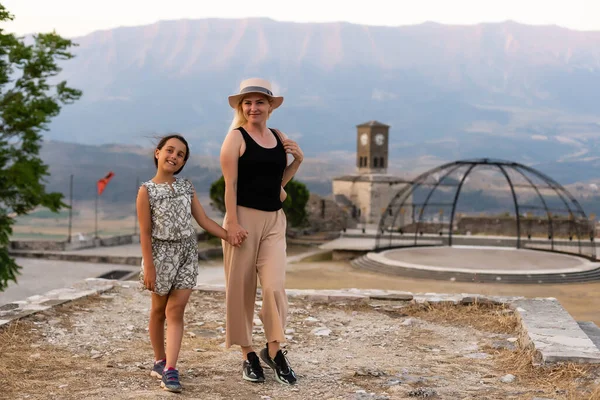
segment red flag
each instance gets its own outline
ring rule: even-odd
[[[114,174],[111,170],[105,177],[97,181],[97,189],[98,195],[101,195],[109,181],[111,180],[114,175]]]

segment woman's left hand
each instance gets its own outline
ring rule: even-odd
[[[298,161],[298,162],[302,162],[303,160],[303,153],[299,145],[294,141],[290,139],[285,139],[283,142],[284,148],[287,154],[289,154],[293,155],[294,159]]]

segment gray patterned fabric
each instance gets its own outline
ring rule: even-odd
[[[156,271],[156,281],[154,293],[161,295],[166,295],[173,289],[192,289],[196,284],[198,273],[198,252],[196,236],[192,223],[191,204],[194,192],[193,186],[188,179],[177,179],[170,185],[166,183],[158,184],[151,181],[143,183],[148,191],[151,215],[152,231],[152,249],[153,261]],[[142,288],[144,288],[144,269],[142,260],[140,279]]]
[[[154,293],[162,296],[167,294],[174,289],[191,289],[196,286],[198,275],[198,252],[197,241],[195,237],[191,237],[177,242],[170,242],[153,239],[152,244],[153,259],[156,271],[156,280]],[[144,288],[144,267],[142,261],[140,281]]]
[[[181,240],[196,234],[192,224],[191,205],[194,189],[192,183],[186,179],[176,179],[171,187],[168,183],[157,184],[151,181],[143,183],[148,190],[152,222],[152,238],[169,241]]]

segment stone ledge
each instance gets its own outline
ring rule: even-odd
[[[522,335],[524,345],[533,347],[536,353],[534,362],[541,364],[549,363],[566,362],[600,364],[600,351],[572,317],[560,304],[556,299],[552,298],[544,299],[524,299],[515,301],[511,303],[520,322],[523,330]]]
[[[11,322],[42,311],[47,310],[55,306],[68,302],[104,292],[111,289],[115,286],[114,281],[94,278],[79,282],[71,287],[60,289],[55,289],[40,295],[31,296],[25,300],[13,302],[3,305],[0,311],[0,330]]]
[[[599,349],[600,347],[600,329],[594,322],[588,321],[584,321],[582,322],[577,322],[580,327],[592,341]]]

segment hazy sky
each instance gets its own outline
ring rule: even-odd
[[[5,7],[16,16],[15,21],[4,26],[7,30],[21,34],[56,30],[59,34],[69,37],[84,35],[95,30],[126,26],[150,24],[160,20],[189,18],[196,19],[214,17],[224,18],[267,17],[280,21],[319,22],[344,21],[361,24],[394,26],[415,24],[430,21],[452,24],[470,24],[510,20],[535,25],[554,24],[578,30],[600,30],[600,0],[370,0],[366,1],[340,0],[303,0],[294,2],[283,0],[228,1],[216,0],[43,0],[0,0]]]

